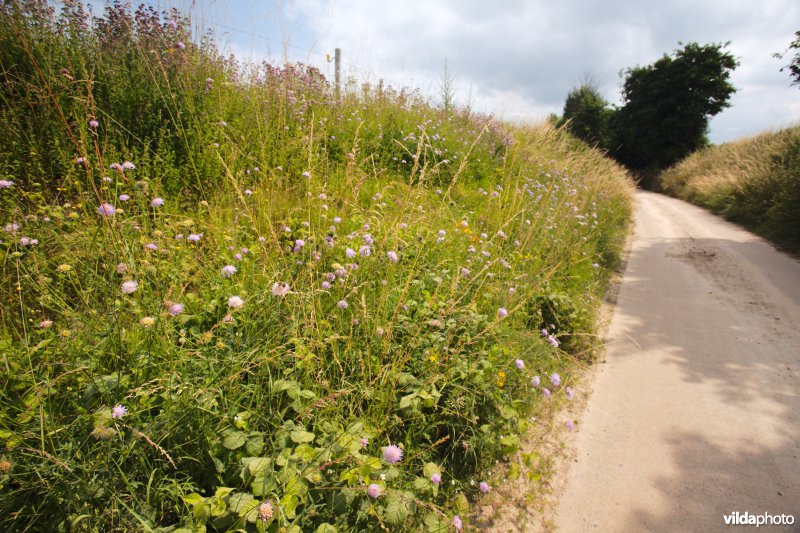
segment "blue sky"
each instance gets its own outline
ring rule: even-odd
[[[538,122],[551,113],[560,113],[568,91],[590,76],[611,103],[619,103],[620,71],[638,65],[647,65],[678,48],[680,42],[731,43],[729,48],[741,63],[731,78],[738,90],[729,107],[711,121],[710,140],[718,143],[800,123],[800,88],[790,86],[788,74],[778,70],[789,61],[775,59],[771,54],[784,51],[800,26],[800,3],[795,0],[558,0],[505,0],[499,3],[480,0],[161,0],[146,2],[161,8],[176,7],[189,14],[197,25],[214,30],[219,46],[244,61],[299,61],[316,66],[332,78],[334,66],[325,59],[337,47],[342,48],[344,74],[361,82],[383,79],[388,85],[416,87],[436,103],[445,60],[455,79],[456,103],[511,120]],[[105,2],[96,0],[91,3],[99,7]]]

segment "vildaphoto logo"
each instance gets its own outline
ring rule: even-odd
[[[793,525],[795,522],[794,516],[785,514],[775,515],[770,515],[769,513],[755,514],[751,514],[747,512],[742,513],[738,512],[734,512],[727,515],[722,515],[726,525],[746,525],[758,527],[764,525]]]

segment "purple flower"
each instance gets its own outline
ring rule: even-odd
[[[557,386],[561,383],[561,379],[559,374],[555,372],[550,376],[550,380],[553,385],[553,386]]]
[[[359,250],[359,254],[364,257],[368,257],[371,253],[371,250],[369,246],[365,245],[361,246]]]
[[[296,239],[294,245],[294,246],[293,252],[297,252],[305,246],[305,241],[301,239]]]
[[[463,267],[460,272],[462,277],[468,277],[470,274],[470,270],[464,267]]]
[[[197,234],[191,233],[188,237],[188,241],[195,243],[199,242],[203,235],[201,232],[201,234]]]
[[[323,281],[321,285],[322,289],[326,289],[324,290],[330,289],[331,285],[331,283],[326,280],[327,281]]]
[[[546,388],[543,388],[542,390],[543,394],[546,398],[550,398],[551,394],[550,390]]]
[[[0,189],[6,189],[11,188],[12,184],[13,186],[13,181],[2,179],[4,180],[0,180]]]
[[[277,282],[273,284],[272,291],[272,295],[278,297],[283,297],[287,295],[290,291],[290,287],[287,283],[283,282]]]
[[[567,386],[565,390],[566,390],[567,396],[570,400],[571,399],[574,397],[574,393],[572,388],[568,386]]]
[[[515,362],[516,368],[520,370],[524,369],[524,361],[520,359],[516,359]]]
[[[88,122],[88,123],[91,128],[96,129],[99,127],[99,123],[97,120],[93,119]]]
[[[85,162],[85,158],[81,157],[77,157],[76,160],[76,162],[77,164],[81,164]]]
[[[371,235],[369,234],[364,234],[363,236],[363,240],[369,245],[373,245],[374,243],[374,241]]]
[[[360,446],[361,448],[365,448],[367,447],[369,443],[369,439],[364,437],[363,437],[361,438],[360,439]]]
[[[547,337],[548,335],[548,330],[543,328],[540,332],[543,337]]]
[[[382,492],[382,488],[378,485],[374,483],[368,486],[367,490],[367,494],[372,498],[376,499],[380,496]]]
[[[333,221],[336,225],[337,224],[341,223],[342,220],[341,217],[337,217],[339,216],[335,217],[334,217]]]
[[[181,41],[177,41],[175,44],[175,48],[179,48],[177,49],[184,50],[185,48],[185,44]]]
[[[437,472],[437,473],[432,474],[431,478],[431,482],[436,485],[440,484],[442,480],[442,478],[441,474]]]
[[[600,265],[597,263],[593,263],[592,267],[596,269],[599,268]]]
[[[354,249],[348,247],[345,252],[347,257],[349,258],[353,258],[357,255]]]
[[[179,303],[176,303],[171,305],[169,309],[169,314],[173,316],[176,316],[180,314],[184,311],[184,305],[183,305]]]
[[[138,289],[138,283],[134,280],[129,280],[131,281],[126,281],[122,283],[120,291],[125,294],[131,294]]]
[[[115,418],[120,419],[125,415],[127,414],[127,410],[123,405],[119,404],[112,408],[112,418]]]
[[[130,198],[131,197],[127,194],[123,194],[125,193],[119,195],[119,200],[123,202],[127,202]]]
[[[548,342],[554,347],[557,348],[559,347],[559,343],[557,339],[552,335],[551,334],[548,338]]]
[[[506,308],[502,307],[498,309],[498,317],[502,319],[503,318],[505,318],[508,314],[508,312]]]
[[[342,299],[337,303],[337,307],[340,309],[346,309],[348,308],[348,304],[346,300]]]
[[[453,518],[452,524],[456,530],[456,531],[460,533],[462,531],[463,527],[463,523],[461,519],[457,514]]]
[[[531,380],[531,385],[534,387],[538,387],[540,384],[540,378],[537,374],[537,376],[534,376]]]
[[[133,163],[129,161],[126,161],[122,163],[121,167],[126,170],[132,170],[136,168],[134,164]]]
[[[120,164],[115,162],[115,163],[110,164],[109,167],[110,169],[120,171],[120,172],[123,170],[121,165]]]
[[[396,263],[399,259],[398,254],[394,251],[388,251],[387,254],[388,259],[392,262]]]
[[[383,448],[383,454],[384,460],[390,464],[395,464],[399,462],[403,457],[403,453],[402,449],[395,445],[390,445]]]
[[[150,202],[150,206],[153,207],[159,207],[163,206],[165,202],[163,198],[157,197]]]
[[[104,202],[97,208],[97,212],[102,216],[106,217],[110,217],[114,215],[117,209],[112,205],[108,203]]]
[[[156,251],[158,250],[158,246],[155,244],[153,243],[149,243],[145,245],[145,248],[151,251]]]
[[[407,223],[400,223],[398,227],[402,230],[407,229],[408,226]]]
[[[573,431],[574,429],[574,424],[572,420],[568,420],[565,424],[569,431]]]
[[[242,254],[238,253],[234,254],[233,258],[238,261],[241,261],[243,257]]]
[[[222,268],[221,272],[223,277],[228,278],[232,276],[233,274],[237,272],[237,268],[231,265],[227,265]]]
[[[481,493],[488,493],[489,489],[490,489],[489,485],[485,482],[481,481],[479,485],[479,490],[480,488]]]
[[[242,298],[238,296],[233,296],[228,299],[228,307],[232,308],[233,309],[237,309],[241,308],[244,304],[244,302]]]

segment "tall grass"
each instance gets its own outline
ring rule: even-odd
[[[4,530],[316,531],[396,529],[447,530],[466,522],[486,466],[517,449],[531,414],[546,414],[565,392],[576,362],[591,359],[596,310],[610,269],[616,268],[630,215],[631,184],[621,169],[560,131],[545,126],[516,128],[461,110],[436,110],[413,91],[365,86],[346,90],[339,99],[321,73],[302,65],[264,65],[248,70],[218,54],[211,38],[190,36],[184,18],[143,8],[132,14],[119,3],[91,21],[75,2],[57,16],[41,1],[6,4],[0,24],[3,111],[0,117],[0,221],[3,225],[0,443],[0,525]]]
[[[665,192],[703,206],[758,233],[795,254],[800,252],[800,235],[797,231],[797,225],[800,220],[800,126],[776,131],[702,150],[662,174],[659,179],[661,188]]]

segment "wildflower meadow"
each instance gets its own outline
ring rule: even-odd
[[[611,273],[618,267],[631,213],[631,182],[620,167],[566,133],[547,125],[515,126],[463,109],[441,109],[414,91],[348,81],[339,93],[318,70],[300,64],[244,66],[218,52],[212,35],[192,35],[185,15],[116,3],[94,16],[76,1],[57,12],[44,1],[20,0],[0,6],[0,254],[0,529],[7,531],[459,531],[470,528],[470,506],[493,488],[489,466],[518,449],[533,416],[546,420],[560,400],[573,397],[573,374],[597,349],[597,311]]]

